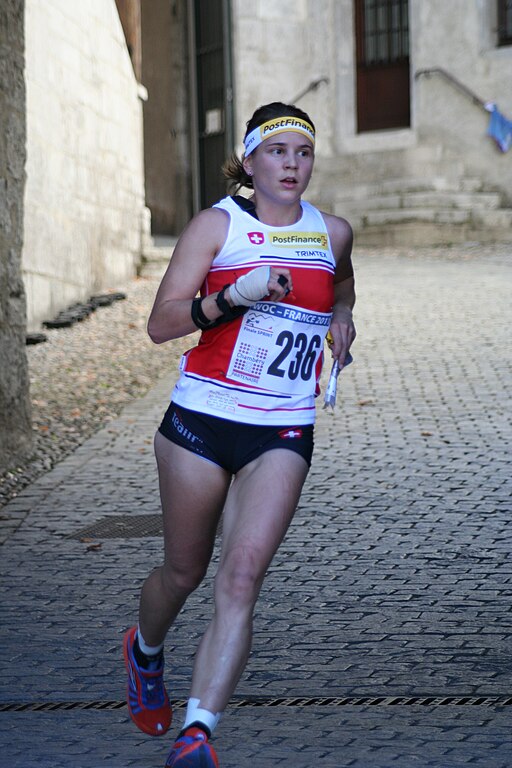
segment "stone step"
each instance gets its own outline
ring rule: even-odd
[[[358,247],[362,246],[381,247],[387,246],[396,247],[405,247],[447,245],[467,243],[511,243],[510,227],[476,227],[469,223],[454,225],[445,224],[441,225],[435,222],[426,222],[410,221],[393,224],[367,226],[360,228],[354,227],[355,237],[355,243]]]
[[[512,208],[501,208],[496,210],[476,210],[472,212],[472,221],[476,226],[490,228],[503,228],[508,230],[508,238],[512,243]]]
[[[499,209],[502,201],[500,193],[476,193],[423,191],[425,192],[412,192],[381,194],[360,198],[340,196],[336,200],[336,204],[345,206],[347,210],[353,209],[357,211],[364,207],[368,210],[414,208],[427,208],[460,209],[464,210]]]
[[[399,223],[411,221],[424,222],[435,222],[441,224],[459,224],[471,221],[471,211],[463,210],[436,208],[412,208],[388,209],[371,211],[363,215],[363,220],[368,225],[378,225],[392,223]]]
[[[343,206],[336,206],[336,213],[341,216],[351,215],[351,222],[355,221],[369,225],[393,223],[395,224],[407,221],[432,221],[441,224],[459,224],[470,222],[477,227],[483,226],[488,227],[512,227],[512,208],[494,208],[445,208],[441,207],[423,208],[408,207],[404,208],[379,208],[363,210],[362,209],[349,211]]]
[[[322,193],[327,197],[330,190],[334,195],[336,200],[351,199],[365,199],[369,197],[377,197],[395,195],[407,196],[411,195],[432,194],[459,195],[463,197],[467,195],[486,195],[491,194],[500,197],[500,193],[485,190],[481,181],[477,179],[464,178],[453,180],[437,177],[436,178],[414,179],[391,179],[368,183],[357,183],[345,185],[336,184],[331,187],[327,184],[322,185]]]
[[[313,195],[318,199],[329,200],[333,198],[337,200],[353,198],[358,199],[365,199],[369,197],[402,194],[440,192],[458,194],[485,193],[490,192],[479,178],[463,177],[451,178],[439,176],[399,177],[387,178],[376,181],[361,182],[355,179],[351,180],[346,175],[338,174],[333,170],[327,170],[319,174],[321,178],[312,184]],[[365,178],[362,173],[359,178]]]
[[[451,179],[444,177],[435,176],[431,177],[424,177],[398,178],[382,180],[375,185],[383,194],[395,192],[404,193],[426,192],[433,191],[437,192],[472,193],[483,191],[483,184],[480,179],[467,177],[462,177],[455,179]]]
[[[355,229],[360,229],[364,227],[391,225],[413,222],[429,222],[441,225],[452,225],[469,224],[476,229],[483,228],[510,228],[509,237],[512,241],[512,209],[488,209],[484,208],[476,209],[461,209],[437,207],[421,208],[391,208],[373,209],[369,207],[358,210],[354,208],[350,210],[342,205],[337,205],[334,210],[335,214],[347,218]]]

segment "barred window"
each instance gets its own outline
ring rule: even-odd
[[[364,0],[363,7],[364,29],[364,63],[368,65],[380,63],[388,63],[401,60],[408,57],[409,53],[408,22],[408,0]]]
[[[498,46],[507,46],[512,45],[512,0],[497,0],[498,14]]]

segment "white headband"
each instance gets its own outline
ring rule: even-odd
[[[311,141],[314,147],[315,139],[315,133],[313,127],[305,120],[290,116],[286,116],[267,121],[250,132],[244,140],[245,152],[245,158],[258,146],[266,139],[277,134],[289,131],[300,133],[307,137]]]

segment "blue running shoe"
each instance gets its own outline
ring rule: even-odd
[[[126,632],[124,639],[124,654],[125,664],[128,676],[127,693],[127,700],[130,717],[140,730],[151,736],[161,736],[167,732],[171,724],[172,714],[170,703],[163,681],[163,660],[158,668],[151,670],[147,670],[139,666],[134,656],[133,649],[137,628],[133,627]]]
[[[219,768],[217,756],[212,746],[209,744],[206,733],[202,729],[192,726],[184,730],[175,743],[168,756],[165,766],[165,768]]]

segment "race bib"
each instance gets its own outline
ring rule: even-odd
[[[331,313],[320,313],[302,309],[280,302],[268,302],[260,301],[253,305],[244,316],[227,373],[228,378],[279,393],[306,395],[314,394],[316,383],[316,366],[323,349],[323,344],[331,319]]]

